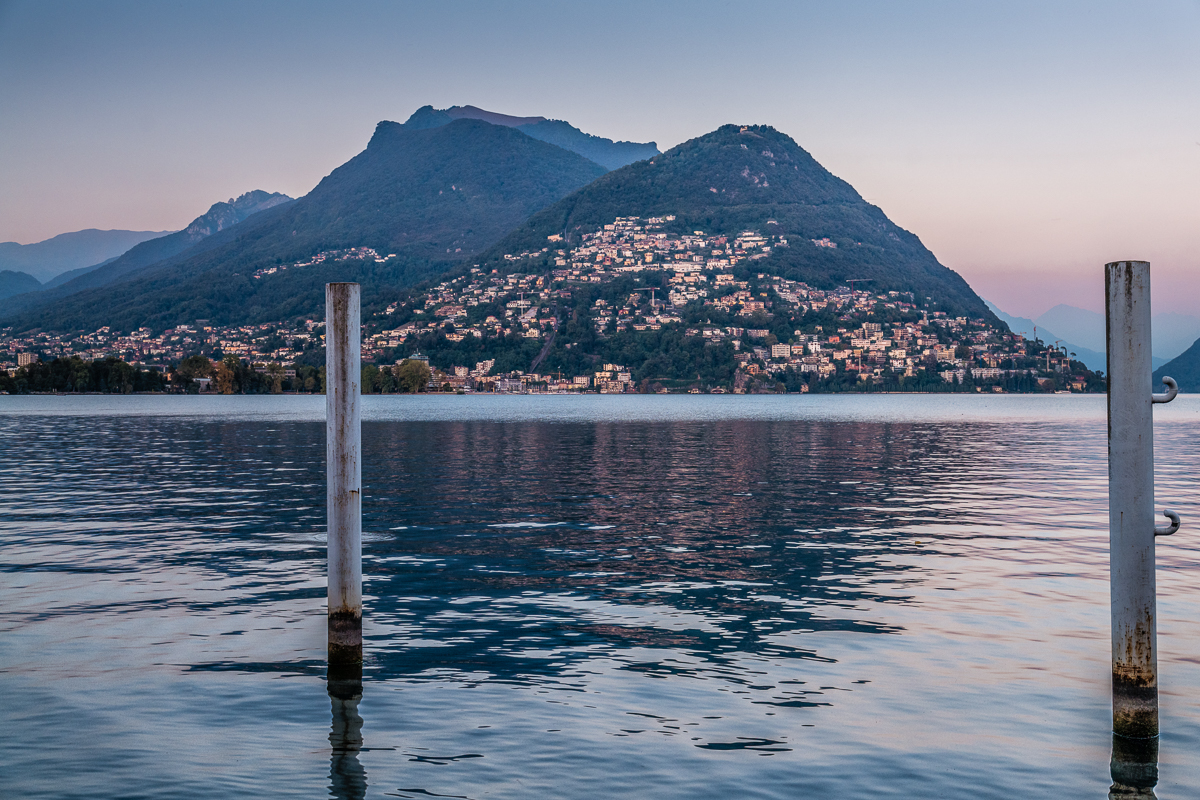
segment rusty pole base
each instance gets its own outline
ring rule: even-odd
[[[1113,733],[1110,772],[1113,784],[1109,791],[1109,797],[1113,800],[1120,798],[1137,798],[1148,800],[1155,798],[1154,790],[1159,778],[1158,766],[1159,742],[1158,737],[1146,738],[1130,738]]]
[[[343,611],[328,614],[328,661],[331,671],[334,667],[357,666],[360,673],[363,659],[362,652],[362,620],[361,613]]]
[[[1130,740],[1144,740],[1159,737],[1159,707],[1156,677],[1153,673],[1143,676],[1139,680],[1126,676],[1131,670],[1114,670],[1112,681],[1113,711],[1113,730],[1114,734]]]

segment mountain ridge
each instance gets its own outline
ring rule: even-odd
[[[486,253],[485,259],[501,262],[503,255],[544,247],[548,236],[559,235],[566,242],[576,241],[581,234],[625,216],[651,217],[676,216],[674,227],[680,231],[696,229],[733,235],[747,229],[788,235],[790,245],[776,249],[761,265],[777,270],[778,275],[828,289],[850,280],[871,282],[872,290],[911,291],[920,298],[937,296],[946,310],[1000,322],[960,275],[939,263],[916,235],[897,226],[879,208],[866,202],[851,185],[829,172],[790,137],[768,126],[727,125],[677,146],[662,155],[615,170],[537,214]]]
[[[275,321],[320,313],[322,283],[332,280],[362,281],[365,304],[478,260],[510,273],[517,266],[506,255],[527,250],[534,268],[548,273],[556,257],[548,237],[565,237],[564,247],[577,242],[583,230],[596,230],[622,216],[670,216],[669,231],[691,235],[693,228],[728,234],[730,242],[748,229],[768,234],[773,243],[737,269],[761,271],[826,290],[854,283],[875,293],[911,293],[919,306],[1003,324],[957,273],[940,264],[915,235],[898,227],[850,185],[830,173],[792,139],[770,127],[727,125],[654,157],[611,172],[573,152],[527,136],[515,127],[464,118],[425,128],[383,120],[376,127],[365,150],[334,170],[303,198],[268,209],[165,260],[137,265],[115,286],[91,288],[15,317],[20,329],[163,328],[204,318],[223,325]]]
[[[0,270],[0,300],[27,292],[35,292],[41,289],[42,285],[38,280],[28,273],[10,270]]]
[[[263,211],[291,202],[291,198],[280,193],[269,193],[262,190],[253,190],[238,197],[212,204],[206,212],[195,219],[183,230],[141,242],[117,257],[93,266],[72,270],[70,279],[60,282],[56,279],[40,290],[10,297],[5,316],[27,309],[43,307],[83,291],[121,282],[129,276],[163,262],[198,245],[215,234],[228,229]]]
[[[514,129],[465,118],[431,129],[408,128],[396,122],[380,121],[363,151],[332,171],[304,198],[270,209],[252,226],[235,226],[229,239],[213,243],[185,259],[176,255],[161,275],[132,275],[118,287],[97,287],[17,317],[15,323],[26,328],[56,325],[79,329],[108,324],[121,327],[168,326],[201,318],[263,320],[318,312],[324,293],[313,281],[362,279],[370,286],[406,286],[484,249],[536,211],[606,172],[603,167],[574,153],[530,137]],[[302,262],[322,252],[366,247],[396,258],[386,266],[357,259],[324,262],[308,270],[282,270],[263,279],[254,279],[256,270]]]
[[[427,104],[414,112],[403,125],[417,129],[426,129],[447,124],[457,119],[474,119],[514,128],[534,138],[576,153],[611,170],[660,154],[655,142],[641,143],[626,141],[617,141],[586,133],[565,121],[537,117],[519,117],[491,112],[472,106],[454,106],[440,111]]]
[[[1009,326],[1009,330],[1022,336],[1029,341],[1035,341],[1035,326],[1042,327],[1041,335],[1036,338],[1046,342],[1057,340],[1090,369],[1094,371],[1102,371],[1107,369],[1106,354],[1103,350],[1098,351],[1068,342],[1031,319],[1009,315],[993,303],[985,300],[993,313]],[[1156,365],[1164,362],[1160,359],[1155,361]]]
[[[159,231],[105,230],[90,228],[65,233],[37,242],[23,245],[16,242],[0,242],[0,270],[24,272],[44,284],[67,271],[91,266],[120,255],[141,242],[166,235],[172,231]]]
[[[1197,339],[1190,347],[1177,357],[1155,370],[1153,374],[1153,383],[1157,392],[1163,377],[1168,376],[1174,378],[1177,382],[1181,391],[1192,393],[1200,393],[1200,339]]]

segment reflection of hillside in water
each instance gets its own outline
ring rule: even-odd
[[[0,417],[0,430],[12,443],[0,465],[8,651],[28,654],[9,671],[11,717],[38,721],[10,750],[22,780],[56,795],[103,774],[108,785],[200,786],[215,774],[258,792],[306,779],[312,793],[485,797],[533,778],[541,791],[512,789],[505,796],[615,797],[633,786],[662,797],[957,796],[1104,797],[1106,760],[1126,786],[1153,777],[1157,759],[1109,743],[1104,415],[1069,421],[1059,414],[950,419],[963,399],[901,398],[933,405],[937,422],[729,421],[714,416],[670,422],[368,422],[365,426],[367,683],[324,693],[324,426],[320,422],[258,417]],[[1193,696],[1195,542],[1176,535],[1158,548],[1165,706],[1177,709],[1164,733],[1164,792],[1200,797],[1181,768],[1199,740],[1184,701]],[[1156,495],[1189,519],[1198,519],[1196,421],[1156,427]],[[490,403],[504,398],[446,398],[437,403]],[[1019,411],[1025,398],[983,399]],[[1075,398],[1033,398],[1053,410]]]
[[[895,559],[914,550],[911,533],[897,534],[900,525],[961,521],[941,488],[971,471],[974,486],[989,479],[979,465],[980,446],[997,432],[993,426],[731,421],[718,423],[544,424],[449,423],[367,424],[364,483],[370,511],[363,527],[376,531],[408,526],[368,550],[368,615],[389,632],[369,644],[384,673],[483,672],[499,677],[556,674],[582,659],[638,650],[622,657],[626,668],[671,673],[725,672],[721,665],[732,655],[819,658],[801,636],[810,631],[898,632],[871,617],[870,605],[905,601],[905,585],[921,576]]]
[[[707,421],[646,423],[369,422],[364,425],[364,555],[369,667],[372,678],[429,675],[562,678],[586,660],[616,659],[618,668],[656,674],[720,675],[728,682],[749,680],[745,659],[821,659],[809,631],[900,632],[881,604],[903,603],[922,573],[909,565],[921,538],[998,521],[995,502],[983,513],[975,505],[993,486],[1011,498],[1013,474],[1037,454],[1004,449],[999,425],[776,421]],[[181,571],[205,575],[205,590],[179,593],[166,586],[96,613],[155,607],[189,613],[248,613],[266,620],[322,612],[324,600],[323,426],[312,423],[128,419],[92,431],[86,420],[39,420],[32,431],[60,444],[31,450],[14,477],[8,520],[41,549],[68,543],[87,569]],[[277,670],[322,669],[317,651],[280,650],[258,638],[208,654],[193,669]],[[128,458],[129,442],[138,442],[138,458]],[[47,523],[45,507],[61,509]]]

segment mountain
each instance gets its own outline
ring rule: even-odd
[[[87,267],[83,267],[65,272],[46,282],[42,288],[47,289],[53,288],[64,284],[80,276],[88,273],[115,261],[120,256],[116,256],[102,262]]]
[[[0,270],[0,299],[6,298],[27,292],[37,291],[41,289],[41,283],[35,278],[27,273],[8,270]]]
[[[486,111],[474,106],[454,106],[440,111],[428,105],[417,110],[405,124],[411,127],[422,128],[438,127],[458,119],[476,119],[495,125],[510,127],[535,124],[546,121],[545,117],[537,116],[521,117]]]
[[[1103,314],[1067,305],[1059,304],[1034,320],[1039,328],[1052,329],[1062,336],[1083,346],[1103,353],[1106,348],[1106,322]],[[1152,346],[1156,367],[1176,357],[1190,346],[1200,334],[1200,318],[1184,314],[1167,312],[1153,315],[1152,322]],[[1054,337],[1047,339],[1043,336],[1043,340],[1052,342]]]
[[[457,259],[481,251],[535,211],[601,175],[606,170],[580,156],[534,140],[510,128],[464,118],[438,128],[414,129],[392,122],[380,122],[365,151],[331,173],[287,215],[287,221],[261,243],[268,246],[263,255],[306,256],[316,250],[361,246],[423,258]]]
[[[12,313],[20,310],[50,305],[66,297],[85,290],[118,282],[130,274],[143,270],[195,247],[213,235],[237,225],[257,213],[290,202],[291,198],[282,194],[255,190],[224,202],[214,203],[206,213],[196,218],[183,230],[139,243],[120,256],[90,267],[74,270],[53,280],[40,292],[14,297],[9,301],[7,312]]]
[[[188,250],[217,233],[228,229],[265,210],[288,203],[293,199],[281,193],[271,193],[261,190],[253,190],[235,198],[213,204],[207,212],[193,220],[185,229],[163,237],[145,242],[119,257],[63,285],[63,293],[70,293],[115,282],[124,276]]]
[[[393,290],[445,270],[447,265],[480,252],[537,211],[602,175],[606,169],[572,152],[532,138],[512,128],[466,118],[432,128],[413,128],[393,122],[380,122],[366,149],[330,174],[304,198],[269,210],[207,241],[112,286],[81,292],[15,318],[18,328],[90,329],[105,325],[126,329],[147,326],[162,328],[204,317],[218,324],[293,318],[298,315],[322,313],[325,280],[360,280],[367,295],[381,287]],[[371,259],[329,260],[304,268],[286,269],[290,264],[310,262],[317,254],[362,247],[396,257],[381,264]],[[281,266],[286,268],[256,280],[255,271]]]
[[[543,117],[518,117],[491,112],[472,106],[456,106],[443,110],[437,110],[428,105],[416,111],[405,124],[410,127],[424,129],[445,125],[457,119],[476,119],[499,125],[515,128],[532,137],[574,152],[611,170],[661,154],[655,143],[618,142],[586,133],[564,121],[547,119]]]
[[[546,247],[548,235],[562,235],[566,243],[578,242],[579,236],[624,216],[659,217],[674,215],[672,230],[736,235],[745,229],[788,238],[788,246],[775,248],[758,268],[818,288],[834,288],[853,279],[872,291],[912,292],[921,304],[931,297],[936,306],[954,315],[969,315],[1000,324],[983,301],[958,274],[940,264],[915,235],[893,224],[880,209],[866,202],[849,184],[828,172],[789,137],[768,126],[729,126],[679,145],[660,156],[616,170],[539,213],[489,252],[489,258]]]
[[[1200,318],[1190,315],[1171,312],[1166,312],[1153,315],[1152,324],[1152,345],[1155,355],[1172,360],[1190,348],[1197,338],[1200,338]]]
[[[1006,313],[989,301],[985,301],[995,315],[1008,325],[1012,332],[1020,334],[1030,341],[1034,341],[1036,328],[1036,338],[1052,344],[1057,340],[1090,369],[1096,371],[1103,371],[1107,369],[1105,349],[1097,351],[1066,341],[1037,322],[1028,318],[1015,317]],[[1165,362],[1157,359],[1155,366]]]
[[[1170,376],[1176,380],[1181,391],[1192,393],[1200,393],[1200,339],[1197,339],[1187,350],[1169,362],[1158,368],[1153,374],[1155,391],[1159,391],[1162,376]]]
[[[0,271],[24,272],[43,283],[66,271],[91,266],[117,256],[143,241],[160,236],[167,232],[89,229],[62,234],[40,242],[24,245],[13,242],[0,242]]]
[[[1058,304],[1034,320],[1039,329],[1051,329],[1083,347],[1103,353],[1106,349],[1106,320],[1103,314],[1063,304]],[[1040,337],[1044,341],[1053,342],[1057,336],[1048,338],[1047,334]]]

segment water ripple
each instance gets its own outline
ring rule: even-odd
[[[367,682],[361,700],[326,696],[324,682],[324,433],[320,398],[0,398],[0,677],[7,698],[0,744],[11,757],[0,791],[24,797],[294,795],[385,796],[554,797],[1032,796],[1099,797],[1107,787],[1107,482],[1102,398],[369,398],[364,429],[364,587]],[[1200,628],[1194,616],[1200,546],[1182,533],[1159,546],[1164,728],[1162,797],[1200,795]],[[1159,412],[1157,492],[1189,520],[1200,520],[1200,399],[1187,397]]]

